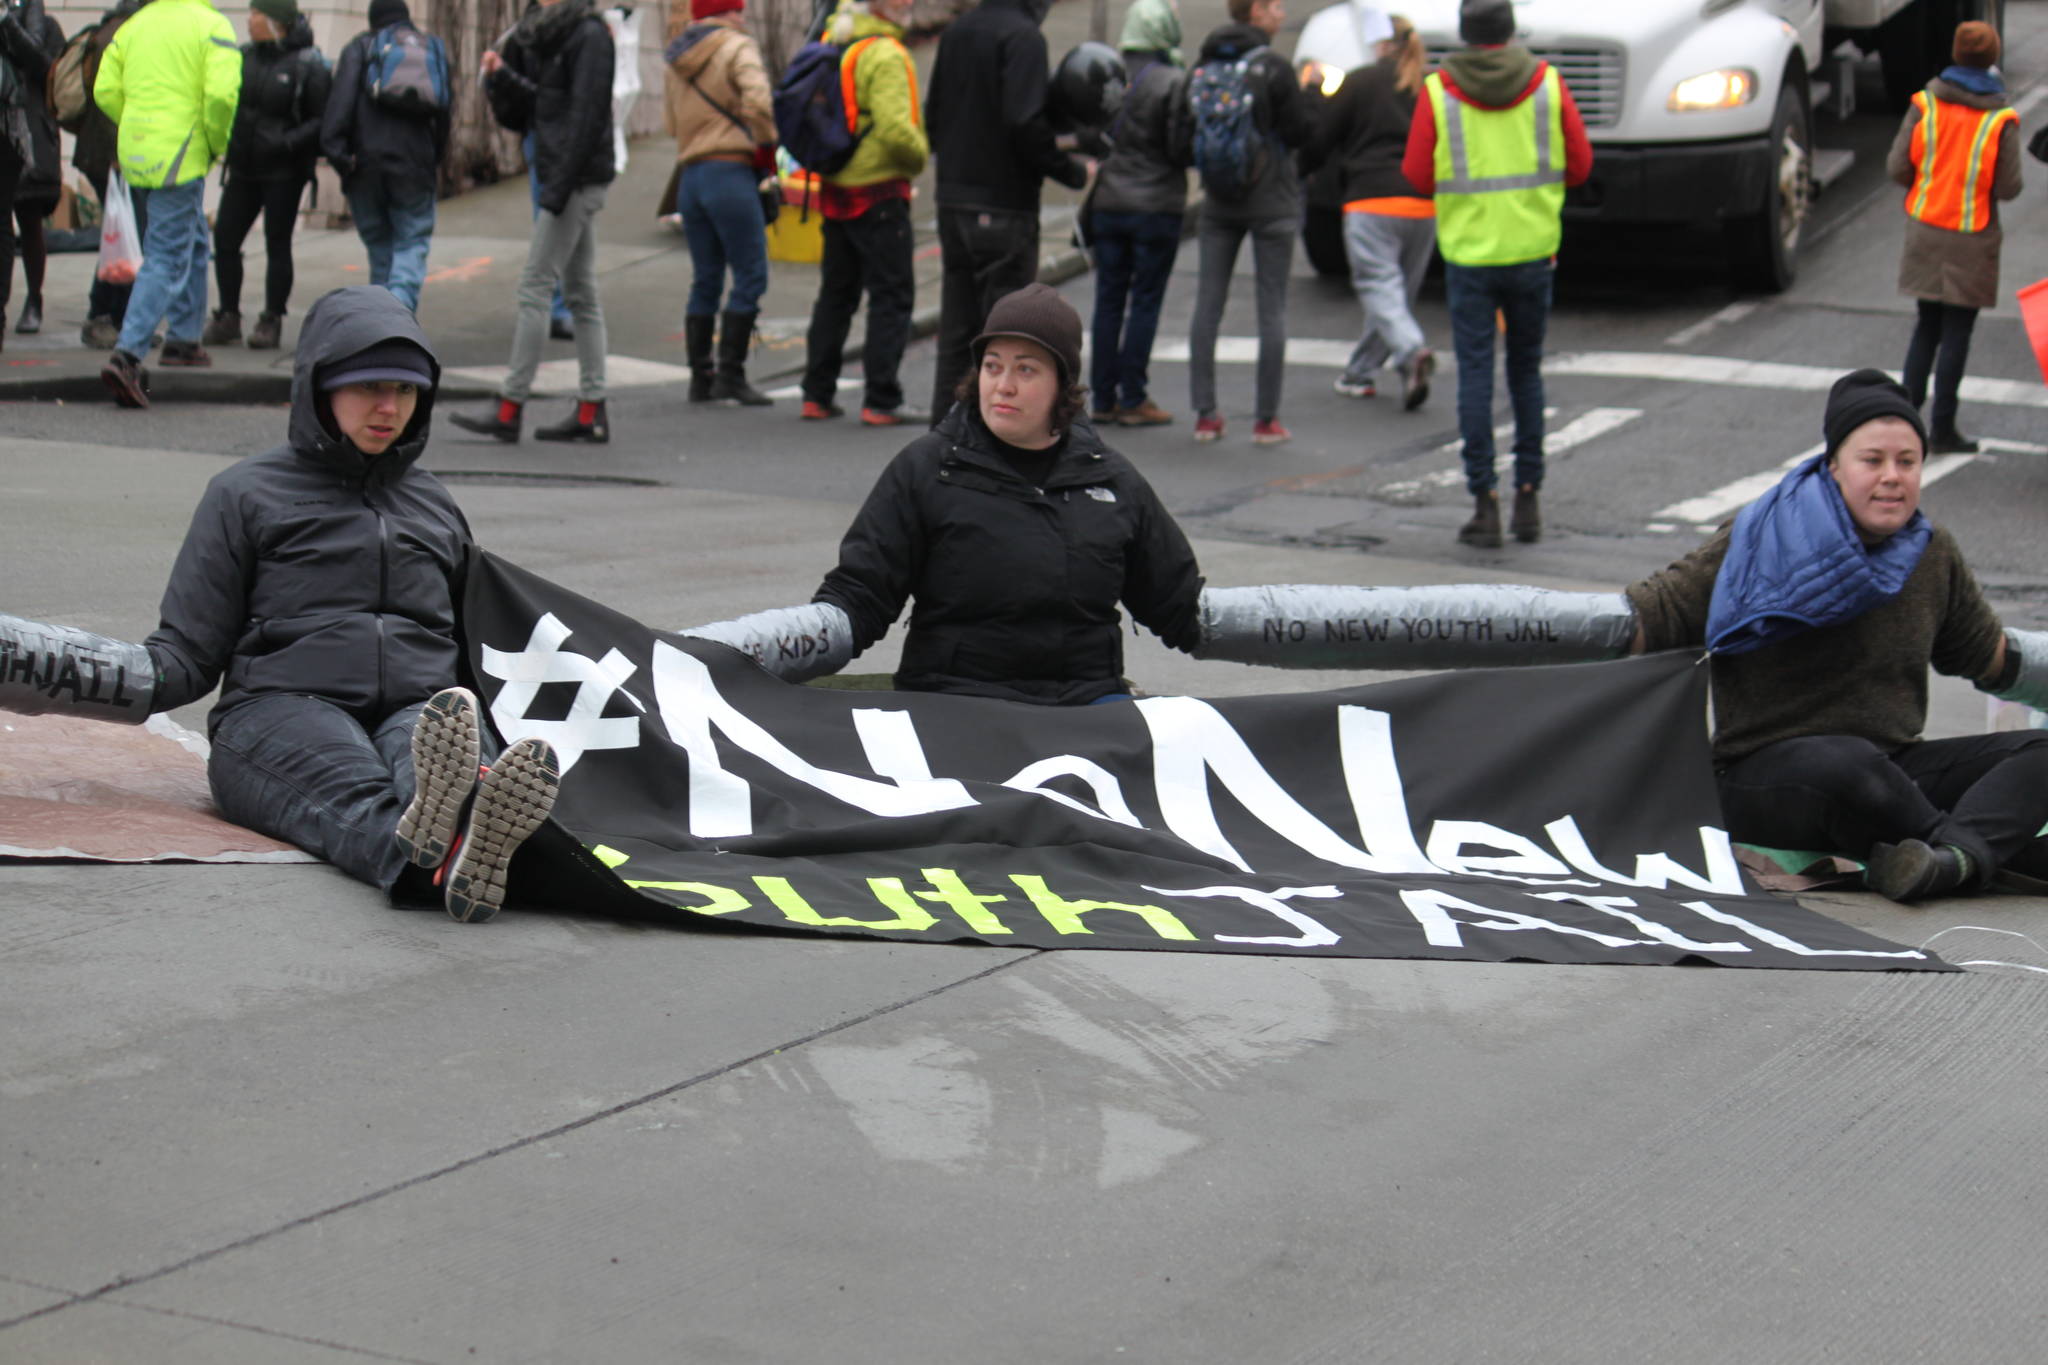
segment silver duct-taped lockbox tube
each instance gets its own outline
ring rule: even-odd
[[[1408,587],[1328,585],[1275,585],[1205,589],[1201,596],[1202,641],[1194,652],[1198,657],[1277,667],[1418,670],[1596,661],[1622,656],[1632,643],[1636,620],[1626,598],[1620,593],[1562,592],[1520,585],[1467,584]]]
[[[63,714],[124,724],[142,724],[151,713],[156,680],[155,663],[144,646],[101,636],[72,627],[40,623],[0,612],[0,710],[29,715]]]
[[[850,620],[842,608],[828,603],[807,604],[766,610],[679,631],[680,635],[717,641],[748,655],[770,673],[791,683],[839,672],[853,657]]]
[[[2042,710],[2048,710],[2048,632],[2007,629],[2007,650],[2016,653],[2019,661],[2018,671],[2012,686],[1993,694],[2002,699],[2018,702]]]

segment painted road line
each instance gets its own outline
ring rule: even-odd
[[[1754,302],[1736,302],[1728,305],[1707,317],[1675,332],[1665,338],[1664,344],[1673,347],[1689,347],[1702,336],[1719,327],[1735,323],[1755,312],[1759,305]]]
[[[1542,362],[1543,374],[1665,381],[1759,388],[1802,393],[1824,393],[1853,365],[1822,366],[1746,360],[1730,357],[1652,353],[1591,351],[1548,354]],[[2048,387],[2039,382],[1967,377],[1961,383],[1960,396],[1967,401],[2012,406],[2048,408]],[[1356,341],[1293,338],[1287,343],[1288,364],[1341,369],[1347,364]],[[1216,357],[1219,364],[1255,364],[1259,347],[1257,337],[1219,336]],[[1186,363],[1190,356],[1186,337],[1159,338],[1151,357],[1157,362]],[[1449,348],[1436,352],[1439,372],[1448,374],[1455,366]]]
[[[800,399],[804,396],[801,382],[780,387],[766,391],[768,397],[779,400]],[[864,380],[860,377],[842,377],[836,381],[836,389],[841,392],[851,389],[858,389],[864,387]]]
[[[1592,408],[1562,427],[1545,435],[1545,460],[1559,458],[1564,452],[1621,428],[1642,415],[1638,408]],[[1461,467],[1436,471],[1418,478],[1384,485],[1375,490],[1374,496],[1397,501],[1414,497],[1429,490],[1462,485],[1466,479]],[[1503,480],[1511,479],[1513,459],[1511,449],[1513,430],[1512,423],[1495,428],[1496,443],[1504,452],[1497,457],[1496,468]],[[1462,451],[1462,442],[1454,441],[1438,447],[1438,453],[1456,456]],[[1556,409],[1546,409],[1546,417],[1553,415]]]
[[[1665,534],[1685,527],[1701,528],[1715,526],[1778,483],[1784,475],[1819,453],[1822,448],[1818,444],[1791,457],[1777,467],[1736,480],[1704,494],[1672,504],[1654,513],[1647,529]],[[1988,453],[2000,452],[2048,456],[2048,445],[1988,437],[1980,439],[1981,452],[1977,455],[1957,454],[1932,456],[1926,461],[1921,479],[1923,489]]]
[[[662,386],[687,383],[691,372],[685,367],[610,354],[605,362],[606,388],[612,389]],[[572,358],[542,362],[535,375],[532,394],[539,397],[555,397],[576,394],[579,386],[578,362]],[[507,366],[476,366],[454,368],[443,372],[501,389],[509,370]]]
[[[1547,356],[1542,364],[1545,376],[1566,375],[1613,378],[1631,378],[1761,388],[1795,392],[1825,392],[1846,372],[1843,368],[1741,360],[1733,357],[1691,356],[1618,352],[1579,352]],[[2048,387],[2037,381],[1964,378],[1959,395],[1967,401],[2005,405],[2048,408]]]

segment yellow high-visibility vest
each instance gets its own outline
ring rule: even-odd
[[[1458,265],[1485,266],[1517,264],[1554,256],[1560,243],[1565,161],[1562,83],[1554,67],[1547,65],[1532,95],[1507,109],[1486,109],[1448,96],[1440,73],[1432,73],[1424,82],[1436,124],[1435,163],[1438,246],[1445,260]]]

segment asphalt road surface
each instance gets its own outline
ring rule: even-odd
[[[487,927],[394,910],[329,867],[6,864],[0,883],[0,1358],[14,1364],[357,1361],[1026,1362],[2038,1362],[2045,1332],[2041,1135],[2048,1120],[2048,901],[2004,896],[1905,910],[1858,894],[1810,896],[1809,905],[1973,968],[1911,975],[1040,952],[744,935],[513,910]],[[1840,370],[1901,360],[1910,312],[1895,292],[1898,209],[1867,163],[1828,194],[1800,284],[1777,299],[1732,295],[1708,263],[1568,256],[1550,342],[1555,439],[1543,544],[1482,554],[1451,543],[1462,516],[1448,376],[1420,414],[1330,391],[1357,314],[1341,287],[1294,281],[1286,447],[1249,445],[1250,365],[1225,364],[1229,440],[1195,447],[1187,423],[1119,438],[1188,524],[1214,582],[1523,580],[1613,588],[1663,564],[1818,436],[1821,391]],[[653,624],[680,625],[806,598],[848,516],[902,435],[799,423],[789,401],[765,412],[691,409],[674,393],[638,388],[615,398],[616,443],[600,451],[436,440],[432,452],[490,547]],[[89,403],[0,409],[4,609],[139,637],[200,483],[228,457],[275,443],[283,411],[164,403],[142,418]],[[2010,621],[2038,625],[2048,601],[2044,390],[2010,306],[1980,323],[1964,424],[1997,443],[1941,469],[1926,505],[1955,530]],[[1132,646],[1154,691],[1324,686]],[[2006,287],[2048,274],[2040,185],[2007,210]],[[1155,376],[1159,400],[1183,413],[1190,258],[1172,290]],[[2015,83],[2025,100],[2044,70],[2040,5],[2013,5]],[[1870,113],[1838,135],[1881,153],[1892,117]],[[1947,715],[1981,725],[1982,701],[1966,692]],[[1225,332],[1249,332],[1248,277]],[[915,394],[931,366],[921,344],[907,367]],[[1424,322],[1446,336],[1434,287]]]

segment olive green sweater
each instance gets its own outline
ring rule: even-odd
[[[1715,761],[1726,766],[1780,739],[1823,734],[1857,735],[1890,752],[1918,739],[1925,724],[1928,668],[1977,681],[1991,675],[2004,629],[1975,582],[1952,535],[1937,526],[1915,570],[1896,597],[1843,624],[1808,631],[1746,654],[1711,656]],[[1649,651],[1702,647],[1715,579],[1729,545],[1730,529],[1725,527],[1690,555],[1626,589]]]

